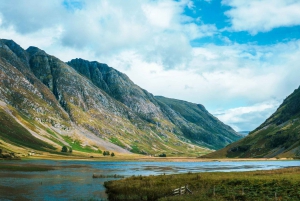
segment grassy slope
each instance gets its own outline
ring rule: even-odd
[[[109,199],[117,201],[120,200],[162,200],[167,201],[180,200],[184,201],[205,200],[205,201],[212,200],[275,200],[275,191],[276,193],[277,200],[300,200],[300,168],[291,168],[287,169],[264,171],[243,172],[217,173],[196,173],[190,174],[168,175],[141,177],[143,176],[126,178],[122,180],[105,182],[105,185],[108,190]],[[189,188],[193,193],[192,195],[172,196],[168,196],[173,190],[188,183]],[[215,187],[215,196],[213,190]]]
[[[22,126],[13,118],[8,114],[1,108],[0,109],[0,137],[3,141],[8,142],[15,145],[22,146],[38,150],[44,150],[42,151],[49,150],[54,150],[56,149],[52,146],[43,141],[38,139],[31,135],[31,133]]]

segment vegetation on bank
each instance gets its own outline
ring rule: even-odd
[[[226,200],[280,200],[300,200],[300,167],[295,168],[288,168],[276,170],[244,172],[232,172],[224,173],[218,172],[212,173],[192,173],[173,175],[147,176],[135,176],[121,180],[104,182],[110,201],[128,200],[145,200],[152,201],[156,200],[163,201],[185,201],[206,200],[204,201],[215,200],[219,201]],[[173,190],[187,184],[193,193],[179,196],[171,196]]]
[[[23,171],[27,172],[36,171],[46,171],[53,170],[53,168],[52,167],[48,167],[42,166],[43,167],[37,166],[29,166],[23,165],[25,166],[13,165],[5,165],[1,164],[0,167],[0,172],[1,170],[8,171]]]

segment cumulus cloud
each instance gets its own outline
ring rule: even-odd
[[[125,1],[121,0],[105,0],[101,1],[91,0],[86,1],[82,0],[57,0],[44,2],[36,0],[21,0],[12,6],[10,1],[1,2],[0,8],[2,23],[0,28],[9,29],[18,34],[31,36],[40,34],[40,38],[44,38],[43,34],[43,30],[55,31],[59,28],[59,34],[53,34],[52,43],[63,48],[67,47],[78,50],[85,49],[92,49],[96,56],[103,55],[109,56],[114,55],[129,49],[139,53],[146,59],[150,61],[160,62],[168,69],[180,66],[190,59],[192,49],[190,45],[190,40],[213,35],[218,31],[214,25],[200,24],[193,19],[184,15],[185,8],[192,8],[192,1],[186,0],[175,1],[169,0],[157,1],[147,0],[143,1],[129,0]],[[61,51],[57,51],[59,56]],[[42,48],[46,46],[42,44]]]
[[[300,25],[300,1],[296,0],[258,0],[245,1],[235,0],[223,0],[221,4],[233,7],[225,13],[230,19],[231,25],[232,23],[231,29],[234,31],[247,31],[254,35],[260,32],[266,32],[278,27],[287,26],[291,26]]]
[[[49,1],[30,1],[22,0],[12,4],[12,1],[2,1],[0,5],[0,11],[2,15],[2,27],[9,28],[14,28],[18,33],[26,34],[49,28],[53,26],[57,27],[60,23],[60,20],[65,17],[65,13],[63,8],[61,5],[61,1],[57,0]]]

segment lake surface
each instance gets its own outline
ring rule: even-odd
[[[262,161],[218,162],[219,161],[211,162],[120,162],[88,161],[63,161],[41,160],[34,160],[30,161],[0,161],[0,165],[9,164],[20,164],[25,165],[30,164],[47,166],[52,167],[61,167],[57,169],[44,172],[25,172],[19,171],[15,172],[7,171],[0,171],[0,200],[87,200],[91,199],[106,200],[105,189],[103,185],[105,181],[116,179],[114,178],[92,178],[93,173],[105,175],[123,175],[127,177],[134,175],[149,175],[172,174],[191,172],[206,172],[223,171],[221,172],[238,171],[265,170],[296,166],[300,166],[300,161]]]

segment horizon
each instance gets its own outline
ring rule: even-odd
[[[153,94],[173,98],[204,105],[209,112],[237,131],[251,131],[265,121],[278,107],[286,97],[299,87],[300,39],[300,2],[294,1],[283,2],[278,0],[272,2],[255,0],[250,2],[241,2],[237,0],[184,0],[136,1],[132,0],[124,2],[120,0],[109,1],[59,0],[48,2],[42,2],[35,0],[21,0],[18,4],[8,1],[3,1],[0,5],[0,38],[7,38],[13,40],[25,49],[30,46],[35,46],[60,59],[65,62],[75,58],[81,58],[106,64],[126,74],[136,84]]]

